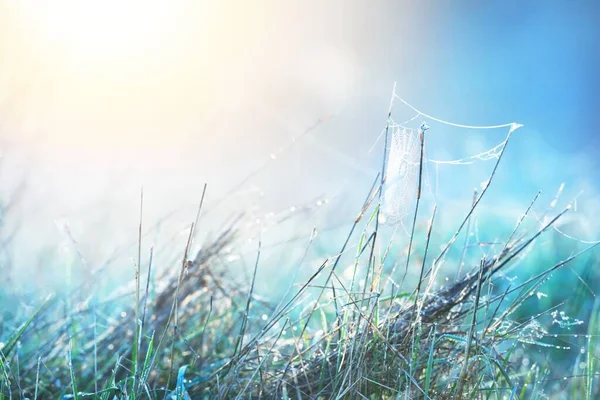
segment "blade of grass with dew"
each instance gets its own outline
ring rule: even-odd
[[[481,288],[483,279],[483,274],[485,263],[485,258],[481,260],[480,267],[479,276],[477,282],[476,292],[475,303],[473,307],[473,312],[471,324],[468,333],[467,339],[467,343],[465,347],[465,361],[459,378],[457,394],[459,400],[462,398],[464,381],[466,379],[468,362],[469,358],[471,345],[473,337],[475,333],[475,328],[477,321],[477,312],[479,304],[481,292]]]
[[[121,392],[121,388],[117,385],[116,378],[117,372],[120,365],[121,357],[117,355],[117,360],[115,361],[109,381],[111,386],[116,387],[119,392]],[[109,398],[110,393],[107,393],[103,394],[103,400],[108,400]]]
[[[40,315],[53,303],[56,298],[54,295],[49,295],[44,301],[34,312],[29,319],[22,323],[18,329],[11,335],[4,346],[0,350],[3,356],[3,357],[7,357],[12,351],[15,347],[27,329],[36,318]],[[2,358],[0,358],[0,367],[4,366],[3,365]]]
[[[142,241],[143,217],[144,193],[143,186],[140,192],[140,205],[139,214],[138,237],[137,262],[134,266],[135,282],[135,303],[134,310],[135,314],[134,321],[135,325],[134,334],[134,341],[132,349],[132,372],[131,370],[132,379],[130,391],[134,397],[137,393],[137,382],[139,377],[138,366],[138,355],[140,348],[141,332],[142,325],[140,307],[140,273],[141,263]]]
[[[117,391],[119,387],[110,387],[99,390],[98,392],[90,393],[81,393],[80,392],[79,397],[84,398],[88,397],[92,397],[96,398],[99,395],[114,393],[116,389]]]
[[[523,386],[519,394],[519,399],[525,398],[526,392],[527,394],[527,389],[531,381],[535,371],[535,366],[534,364],[530,370],[529,370],[523,383]]]
[[[321,320],[322,324],[323,336],[327,342],[326,343],[325,355],[329,353],[331,343],[331,339],[328,335],[328,329],[327,318],[324,311],[321,308]],[[318,393],[323,389],[325,369],[326,365],[327,357],[326,355],[323,359],[321,367],[321,372],[319,378]]]
[[[403,284],[405,279],[408,272],[408,267],[409,267],[415,233],[421,197],[422,183],[423,168],[424,146],[425,142],[424,141],[425,131],[429,129],[429,128],[424,122],[419,129],[420,147],[419,169],[418,178],[418,182],[416,199],[412,222],[411,231],[409,239],[408,251],[405,269],[401,282],[401,287]]]
[[[189,365],[185,365],[180,367],[178,371],[177,378],[175,396],[176,400],[189,400],[190,398],[189,394],[186,389],[185,384],[185,373]]]
[[[154,331],[150,338],[143,366],[140,380],[140,384],[145,384],[149,378],[150,372],[150,364],[153,357],[154,345],[154,336],[155,338]]]
[[[71,386],[73,393],[73,398],[74,400],[78,400],[79,398],[79,394],[77,386],[77,378],[75,374],[75,370],[73,364],[73,360],[72,356],[73,350],[73,341],[71,340],[69,345],[68,356],[68,365],[70,376],[71,382]]]
[[[435,324],[432,331],[432,336],[428,356],[426,373],[425,380],[425,396],[426,398],[430,397],[429,393],[431,382],[431,377],[433,369],[434,357],[435,344],[436,340],[437,327]]]
[[[261,246],[261,241],[259,240],[255,266],[253,274],[252,281],[250,286],[245,309],[240,330],[236,344],[233,352],[234,358],[242,347],[243,343],[243,337],[245,333],[247,323],[249,316],[250,308],[255,285],[259,262],[260,258]]]
[[[437,205],[434,205],[432,216],[429,222],[428,227],[425,246],[418,283],[415,293],[415,300],[414,305],[415,313],[415,317],[414,317],[417,322],[421,320],[421,308],[423,303],[419,304],[418,301],[422,283],[423,281],[423,276],[425,269],[427,258],[428,251],[430,247],[430,242],[432,234],[433,225],[434,223],[437,210]]]

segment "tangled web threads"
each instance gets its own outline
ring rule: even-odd
[[[386,185],[383,196],[382,212],[387,223],[394,224],[399,222],[409,214],[410,210],[410,205],[416,193],[416,188],[418,176],[420,148],[419,141],[418,132],[412,129],[395,126],[391,136],[388,163],[386,169]]]
[[[389,137],[388,155],[385,168],[385,182],[382,195],[381,213],[383,217],[380,221],[388,225],[396,225],[403,222],[412,211],[412,206],[417,199],[419,188],[419,178],[431,190],[427,173],[427,163],[435,164],[436,168],[441,164],[454,165],[468,165],[480,161],[486,161],[499,158],[508,141],[509,136],[522,125],[513,122],[499,125],[480,126],[460,124],[448,121],[426,114],[414,107],[394,93],[390,107],[390,116],[394,100],[398,100],[417,114],[402,124],[395,124],[391,119],[388,121]],[[420,135],[430,128],[424,122],[419,129],[408,128],[404,125],[420,117],[423,117],[443,125],[472,130],[509,129],[505,140],[488,150],[481,153],[454,160],[434,160],[424,157],[421,161],[421,144]],[[418,177],[422,170],[425,176]],[[424,162],[423,169],[419,163]],[[438,178],[436,173],[436,188]]]

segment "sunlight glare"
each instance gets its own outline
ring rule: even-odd
[[[35,0],[25,0],[19,4],[26,17],[33,18],[37,27],[46,40],[62,46],[73,57],[93,58],[127,57],[131,49],[142,49],[156,46],[157,42],[166,40],[166,32],[170,25],[175,25],[169,1],[114,0],[89,0],[85,1],[71,0],[55,0],[51,2]]]

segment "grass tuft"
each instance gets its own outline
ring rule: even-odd
[[[245,214],[235,218],[214,237],[205,241],[199,251],[192,251],[207,186],[175,268],[156,264],[154,249],[150,250],[147,271],[142,265],[143,191],[140,197],[137,256],[132,279],[105,296],[97,293],[98,281],[109,278],[105,269],[95,270],[89,279],[41,302],[30,315],[4,313],[0,325],[0,398],[188,399],[544,399],[567,394],[573,398],[598,399],[598,338],[600,302],[595,298],[582,349],[575,362],[580,367],[565,386],[557,386],[550,354],[543,351],[580,345],[549,341],[554,324],[569,329],[579,323],[563,315],[553,317],[552,326],[542,326],[541,319],[556,314],[562,303],[528,315],[528,304],[556,272],[587,256],[597,243],[507,285],[505,272],[530,253],[531,249],[569,210],[563,210],[537,231],[526,233],[521,225],[538,199],[538,193],[508,237],[479,259],[467,252],[472,217],[496,174],[508,141],[504,144],[485,188],[473,198],[470,209],[436,255],[432,242],[441,234],[435,222],[438,209],[435,204],[426,229],[417,228],[425,133],[420,131],[419,187],[405,255],[395,249],[394,239],[384,242],[384,228],[379,224],[381,196],[385,185],[385,154],[382,170],[375,178],[338,248],[312,269],[307,267],[316,231],[311,236],[290,285],[281,298],[263,297],[258,289],[265,260],[263,242],[259,241],[251,276],[244,280],[223,261],[234,248],[241,253],[256,232],[249,230]],[[451,250],[461,234],[466,235],[456,271],[447,272]],[[308,270],[306,279],[298,284],[295,276]],[[584,294],[594,293],[586,283]]]

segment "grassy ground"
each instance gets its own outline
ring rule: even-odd
[[[380,239],[379,199],[384,180],[377,176],[336,255],[326,259],[301,285],[292,285],[278,302],[258,295],[255,289],[262,253],[259,243],[252,275],[246,280],[225,266],[224,256],[248,240],[242,217],[233,221],[195,255],[190,252],[196,218],[176,270],[154,265],[141,265],[141,242],[135,262],[135,276],[109,295],[96,295],[95,286],[109,275],[103,268],[90,272],[89,278],[64,293],[41,298],[39,293],[26,299],[6,286],[2,291],[2,319],[0,323],[0,398],[4,398],[197,399],[347,399],[491,399],[600,398],[597,374],[599,301],[595,303],[587,329],[586,342],[576,363],[584,367],[557,386],[550,359],[538,361],[522,351],[523,346],[560,347],[547,341],[548,329],[540,321],[542,316],[553,315],[554,321],[562,318],[554,307],[533,315],[522,309],[556,271],[570,266],[594,245],[511,285],[494,285],[497,276],[527,254],[528,249],[569,210],[564,210],[537,232],[523,233],[521,225],[531,208],[526,208],[514,231],[502,243],[495,255],[473,261],[455,280],[439,285],[442,270],[449,268],[448,255],[486,191],[480,192],[449,242],[438,252],[429,244],[436,229],[435,209],[425,230],[413,229],[406,257],[395,261],[388,243]],[[342,255],[351,259],[352,274],[342,276]],[[406,279],[408,268],[418,271],[416,282]]]

